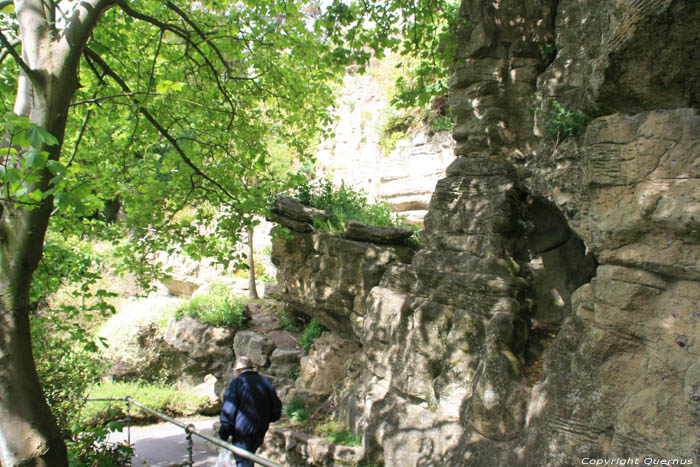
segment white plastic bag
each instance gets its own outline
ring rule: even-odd
[[[234,463],[232,452],[227,449],[221,448],[220,449],[219,455],[217,459],[216,467],[235,467],[235,461]]]

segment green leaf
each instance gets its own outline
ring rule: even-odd
[[[26,130],[27,135],[29,142],[32,146],[36,148],[40,148],[44,143],[49,146],[59,144],[56,138],[44,129],[38,126],[32,126]]]
[[[56,175],[60,173],[60,174],[64,174],[67,170],[65,166],[57,161],[53,160],[50,160],[46,162],[46,167],[50,170],[52,174]]]
[[[28,169],[39,169],[43,168],[47,161],[49,154],[44,151],[30,150],[23,154],[25,161],[25,167]]]

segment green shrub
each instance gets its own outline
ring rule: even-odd
[[[290,379],[295,381],[299,377],[301,368],[299,367],[301,366],[295,366],[287,371],[286,376]]]
[[[66,428],[71,425],[83,402],[83,396],[90,386],[97,383],[104,372],[105,364],[98,354],[94,336],[78,323],[73,322],[71,317],[63,308],[46,314],[42,313],[33,316],[31,320],[32,350],[38,374],[46,400],[61,427]]]
[[[383,153],[387,157],[396,147],[397,143],[406,137],[407,131],[419,121],[412,113],[405,110],[398,110],[391,106],[386,108],[383,114],[381,123],[378,129],[380,139],[379,143]]]
[[[202,323],[220,327],[231,327],[239,329],[243,328],[247,323],[249,318],[244,312],[244,307],[246,299],[231,296],[228,289],[224,284],[218,283],[213,283],[207,293],[193,297],[178,307],[175,313],[176,318],[180,319],[186,316],[193,318]]]
[[[302,321],[284,310],[280,310],[277,314],[280,326],[283,328],[295,333],[301,333],[304,329],[304,325]]]
[[[543,105],[535,110],[540,116],[542,123],[542,129],[545,137],[549,139],[557,142],[562,140],[568,136],[577,136],[583,134],[590,120],[585,114],[579,111],[567,109],[556,100],[552,98],[548,98]]]
[[[357,191],[343,183],[336,189],[329,180],[314,182],[308,182],[298,187],[295,196],[302,203],[327,211],[332,216],[326,221],[316,221],[314,225],[317,229],[335,232],[343,232],[345,223],[349,221],[355,221],[370,225],[381,226],[392,226],[404,228],[412,228],[403,218],[393,213],[387,203],[369,201],[365,192]]]
[[[322,333],[325,329],[315,317],[307,324],[299,340],[300,346],[308,353],[309,350],[314,341],[321,336]]]
[[[308,421],[309,415],[308,410],[307,410],[303,401],[298,399],[295,399],[286,404],[283,410],[283,415],[288,418],[291,423],[300,425],[304,424]]]
[[[435,132],[444,131],[451,131],[454,125],[452,117],[448,115],[436,115],[430,122],[430,127],[431,131]]]
[[[124,422],[110,422],[104,427],[89,427],[78,425],[72,426],[70,438],[66,440],[69,462],[70,467],[117,466],[128,465],[133,453],[132,447],[122,443],[110,443],[108,437],[113,433],[123,431]]]
[[[332,420],[328,420],[316,427],[316,432],[321,435],[326,437],[329,442],[340,445],[349,446],[362,446],[362,440],[360,436],[354,433],[338,422]]]

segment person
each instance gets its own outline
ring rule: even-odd
[[[225,441],[232,437],[232,444],[253,453],[261,446],[270,423],[280,419],[282,405],[274,387],[266,377],[257,373],[254,369],[250,358],[246,356],[239,356],[235,362],[234,369],[238,375],[231,382],[225,394],[220,419],[219,437]],[[254,462],[234,454],[237,467],[252,467]]]

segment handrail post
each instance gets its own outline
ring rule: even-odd
[[[127,424],[127,442],[130,447],[131,444],[130,431],[131,423],[130,408],[131,406],[129,398],[125,398],[126,406],[126,410],[127,414],[126,418]]]
[[[192,430],[195,429],[193,424],[188,424],[185,429],[188,446],[187,449],[188,451],[189,465],[192,466],[194,465],[193,441],[192,438]]]

